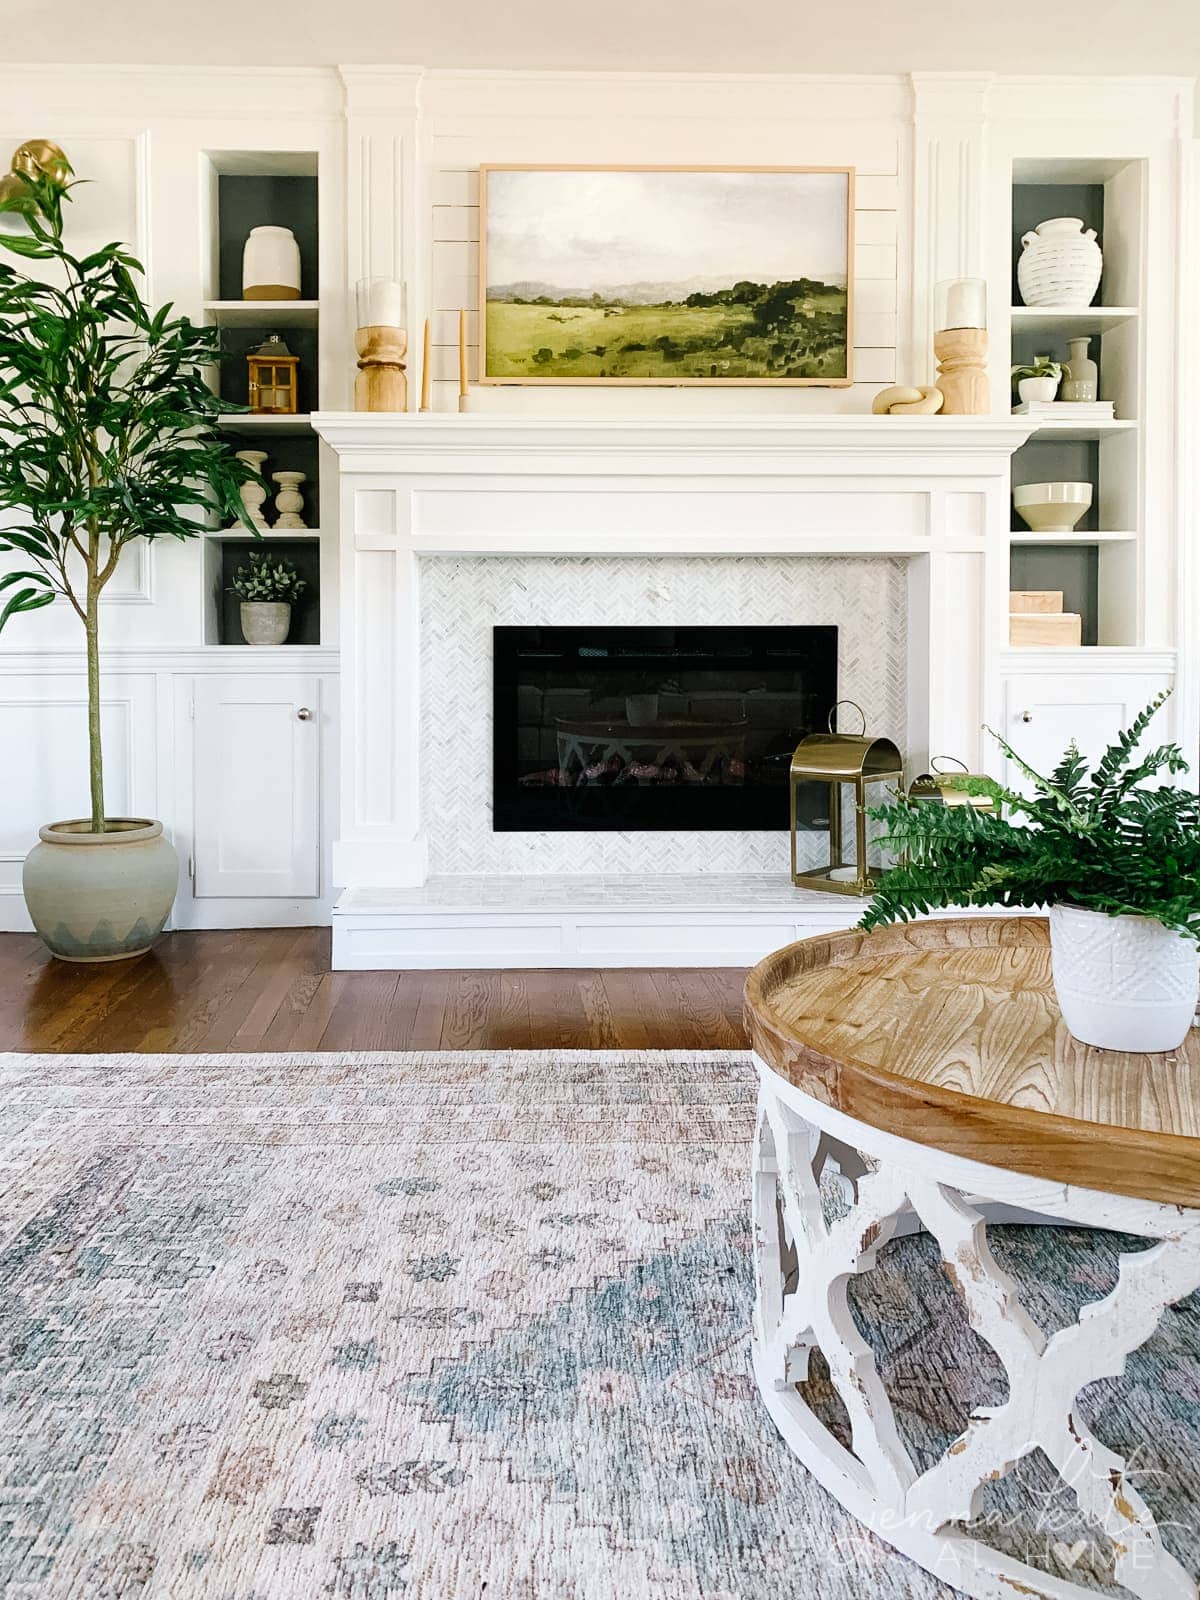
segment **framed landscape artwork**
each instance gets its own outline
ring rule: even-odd
[[[495,384],[848,385],[852,380],[853,169],[837,167],[609,167],[484,165],[480,170],[480,320],[481,382]]]

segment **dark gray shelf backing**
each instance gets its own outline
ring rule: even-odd
[[[220,543],[221,556],[217,610],[219,621],[219,643],[223,645],[240,645],[245,643],[239,620],[240,598],[229,589],[235,573],[251,551],[285,557],[293,563],[307,586],[299,601],[294,604],[290,630],[286,645],[320,645],[320,559],[319,540],[299,535],[295,540],[281,537],[268,540],[228,539]]]
[[[272,433],[238,433],[231,427],[228,431],[230,444],[235,450],[248,449],[264,450],[268,453],[262,469],[269,482],[273,472],[277,470],[302,471],[307,475],[301,489],[304,499],[304,521],[312,528],[319,527],[320,515],[318,466],[319,456],[316,435],[297,435],[277,436]],[[273,523],[277,514],[273,501],[278,486],[271,482],[271,494],[264,508],[268,523]]]
[[[1097,440],[1076,441],[1048,438],[1037,438],[1029,441],[1013,454],[1011,482],[1013,487],[1033,483],[1070,481],[1091,483],[1093,489],[1092,504],[1076,526],[1078,531],[1095,532],[1100,530],[1099,511],[1099,444]],[[1012,530],[1028,531],[1027,526],[1010,503],[1010,526]]]
[[[1100,184],[1079,185],[1063,184],[1018,184],[1012,187],[1012,305],[1024,304],[1017,282],[1017,266],[1022,250],[1021,240],[1023,235],[1048,219],[1065,216],[1081,218],[1086,228],[1094,228],[1102,249],[1104,220],[1104,186]],[[1103,304],[1105,286],[1103,276],[1092,303]]]
[[[242,251],[252,227],[270,225],[291,228],[301,252],[301,299],[318,299],[318,180],[314,177],[220,175],[218,182],[218,253],[219,299],[240,300],[242,296]]]
[[[288,350],[300,359],[297,371],[298,412],[306,413],[319,409],[318,392],[318,331],[310,328],[292,328],[277,330],[264,326],[259,328],[229,327],[221,329],[221,345],[225,354],[220,373],[220,392],[223,398],[242,405],[247,404],[249,374],[246,355],[261,346],[271,332],[277,331]]]
[[[1082,620],[1082,642],[1085,646],[1098,644],[1098,548],[1094,545],[1067,545],[1015,545],[1011,548],[1010,588],[1014,590],[1063,590],[1065,611],[1080,613]]]

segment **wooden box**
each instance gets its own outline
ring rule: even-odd
[[[1078,613],[1064,613],[1034,612],[1010,614],[1009,642],[1011,646],[1030,647],[1077,647],[1081,645],[1082,619]]]
[[[1064,596],[1062,591],[1009,591],[1009,614],[1062,614],[1064,605]]]

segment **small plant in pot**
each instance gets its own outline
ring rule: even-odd
[[[1035,772],[997,735],[997,742],[1032,786],[1031,798],[1012,791],[988,777],[966,776],[953,781],[972,795],[988,795],[1002,812],[985,814],[970,806],[938,807],[903,798],[869,813],[886,828],[882,846],[896,857],[860,925],[867,929],[949,906],[1048,907],[1053,976],[1060,1009],[1071,1035],[1084,1043],[1116,1051],[1173,1051],[1186,1038],[1197,1004],[1200,933],[1200,795],[1163,782],[1160,775],[1188,771],[1179,747],[1169,744],[1139,755],[1138,744],[1166,695],[1153,701],[1107,750],[1092,771],[1073,743],[1049,777]]]
[[[240,622],[244,638],[249,645],[279,645],[285,642],[291,626],[292,606],[305,590],[306,584],[291,561],[265,550],[248,553],[246,562],[236,570],[230,589],[240,597]]]
[[[1033,364],[1014,366],[1011,370],[1011,377],[1016,386],[1020,402],[1026,404],[1033,402],[1052,402],[1055,398],[1063,372],[1061,364],[1044,355],[1036,355]]]
[[[0,553],[0,625],[61,599],[79,616],[86,642],[90,816],[44,825],[22,871],[25,900],[35,926],[55,956],[82,961],[108,961],[142,954],[162,931],[179,883],[176,855],[155,818],[108,816],[105,809],[100,686],[100,598],[126,548],[136,539],[191,538],[241,513],[240,486],[254,471],[236,459],[215,427],[217,413],[239,409],[213,395],[203,376],[220,358],[219,332],[147,307],[133,277],[144,269],[119,243],[77,258],[64,243],[64,203],[71,198],[70,166],[56,146],[40,145],[48,158],[8,180],[0,250],[37,263],[34,276],[0,260]]]

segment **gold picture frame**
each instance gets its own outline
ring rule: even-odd
[[[845,166],[753,166],[485,163],[479,168],[479,383],[489,385],[555,385],[691,387],[849,387],[853,382],[854,320],[854,167]],[[809,279],[797,268],[795,277],[767,283],[745,278],[728,288],[696,288],[684,300],[629,302],[604,298],[596,286],[588,298],[586,285],[554,285],[531,279],[494,285],[505,297],[489,292],[489,262],[501,254],[503,246],[490,252],[490,223],[495,208],[488,201],[498,193],[497,177],[511,174],[536,175],[567,174],[668,176],[688,174],[732,178],[766,175],[779,179],[832,178],[838,183],[819,187],[826,209],[839,184],[844,184],[844,234],[836,217],[827,225],[824,249],[837,249],[844,242],[844,313],[836,303],[843,291],[838,283]],[[809,365],[825,365],[825,356],[799,342],[804,332],[826,339],[838,330],[844,315],[844,338],[824,350],[843,351],[840,364],[834,355],[829,372],[797,376],[745,371],[747,367],[781,361]],[[771,287],[791,286],[798,281],[812,281],[817,291],[801,314],[815,324],[812,330],[796,324],[797,300],[791,300],[793,323],[779,322],[782,300],[764,301]],[[642,336],[655,324],[649,313],[657,313],[661,327],[665,311],[667,329],[647,345],[643,336],[628,340],[609,357],[609,341],[589,343],[614,315],[628,321],[630,330]],[[678,332],[707,323],[740,341],[735,348],[696,346],[694,335],[681,345]],[[502,351],[489,336],[489,303],[492,308],[491,330],[506,321],[513,329],[511,347]],[[763,291],[754,306],[732,304],[725,298],[740,290],[746,293],[756,289]],[[744,227],[741,237],[726,247],[731,260],[752,247]],[[556,353],[553,340],[575,326],[577,342]],[[662,210],[663,192],[649,193],[655,186],[647,184],[642,198],[647,207],[657,198],[656,217]],[[657,372],[632,373],[604,370],[615,365],[657,367]],[[763,199],[778,201],[785,184],[764,185]],[[647,293],[664,287],[663,283],[626,284],[625,289]],[[556,288],[558,293],[517,296],[516,291]],[[692,277],[691,282],[715,282],[720,272]],[[532,370],[539,365],[549,369],[568,365],[576,371]],[[601,246],[603,240],[599,232],[584,248]],[[521,254],[519,246],[508,250],[509,264]],[[502,320],[501,306],[519,307],[520,312],[505,313]],[[534,348],[534,337],[552,341]],[[584,220],[599,214],[593,205]],[[641,354],[644,360],[634,363],[627,358]],[[732,369],[732,375],[715,370],[720,366]],[[707,374],[693,370],[708,363]],[[779,213],[773,212],[762,219],[768,223]],[[718,248],[710,265],[723,257]],[[696,191],[697,200],[705,199],[702,189]],[[665,370],[678,364],[678,374]],[[728,325],[722,329],[716,314]],[[676,285],[685,288],[688,278]]]

